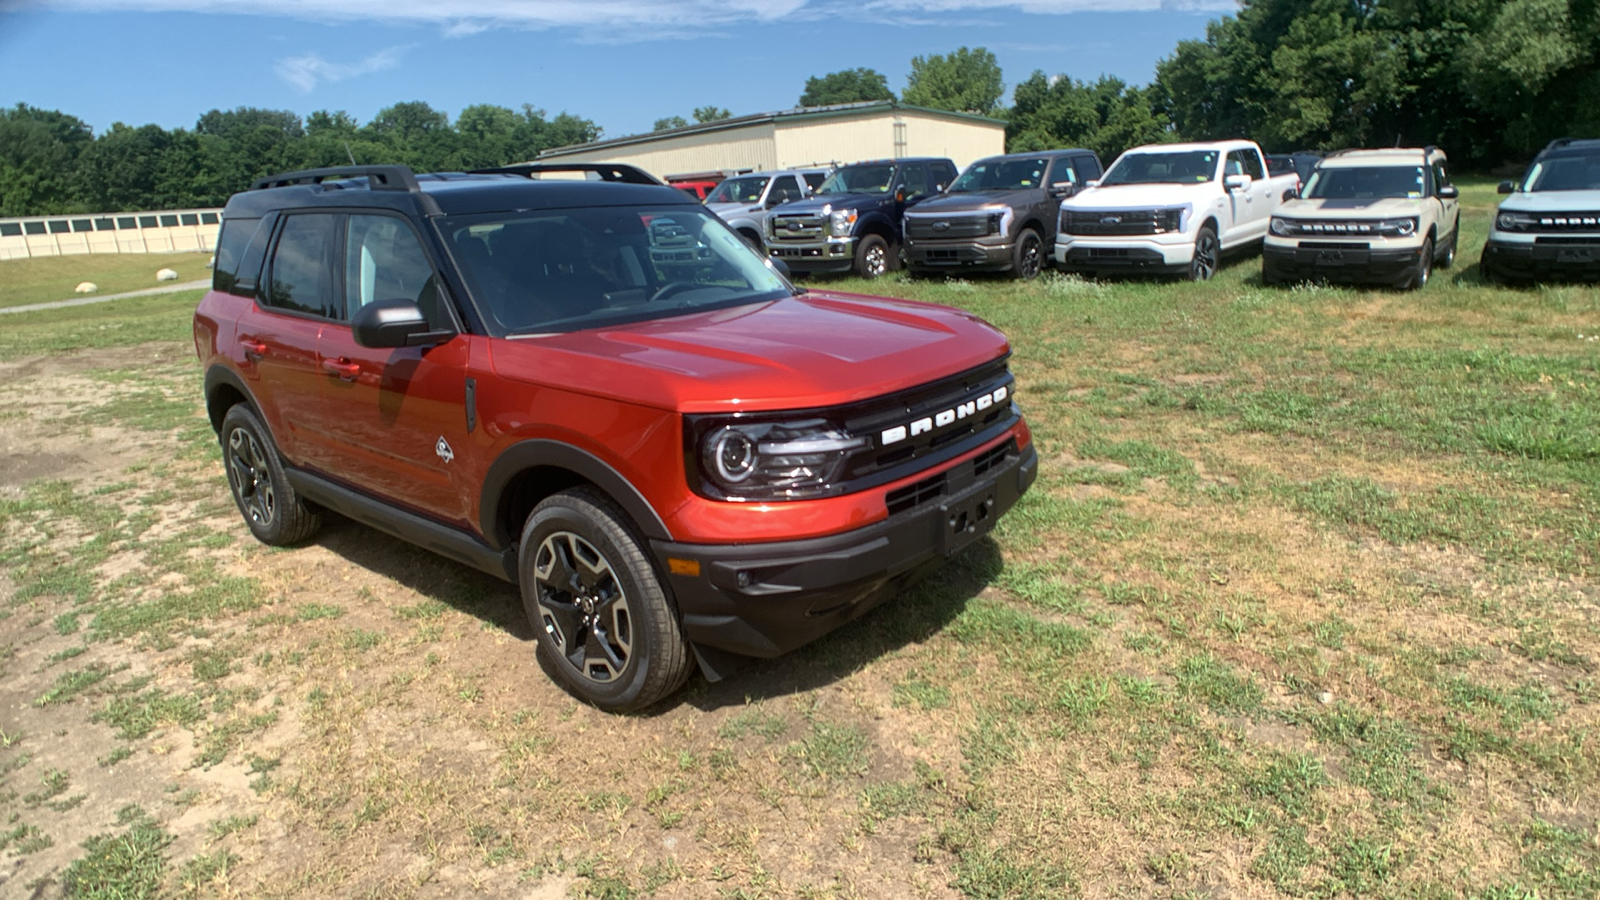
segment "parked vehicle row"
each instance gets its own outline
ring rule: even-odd
[[[1264,283],[1316,280],[1382,284],[1411,289],[1425,287],[1434,268],[1453,265],[1460,240],[1459,190],[1450,180],[1447,155],[1437,147],[1349,150],[1326,154],[1305,152],[1269,157],[1249,140],[1140,146],[1122,153],[1102,175],[1099,158],[1083,149],[1020,153],[978,160],[956,179],[949,160],[911,159],[862,163],[838,169],[811,198],[777,205],[768,197],[745,211],[734,207],[723,214],[748,236],[763,220],[766,251],[798,273],[850,271],[871,279],[903,264],[913,276],[973,271],[1008,271],[1023,279],[1035,277],[1046,264],[1085,275],[1158,274],[1204,280],[1215,274],[1226,252],[1260,247]],[[1497,212],[1480,264],[1484,279],[1514,281],[1545,277],[1600,278],[1600,140],[1561,139],[1543,150],[1520,182],[1504,182],[1499,191],[1510,196]]]

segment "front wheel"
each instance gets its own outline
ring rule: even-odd
[[[890,268],[889,247],[884,238],[878,235],[869,235],[862,239],[857,249],[855,261],[855,271],[861,277],[867,279],[876,279],[885,274]]]
[[[1455,263],[1459,233],[1459,216],[1452,234],[1442,253],[1438,262],[1438,268],[1450,268]]]
[[[1040,274],[1043,261],[1043,241],[1037,232],[1030,228],[1022,230],[1014,249],[1013,271],[1018,278],[1024,280],[1032,280]]]
[[[578,487],[549,496],[537,506],[524,527],[519,545],[518,570],[524,606],[550,674],[577,697],[608,711],[629,711],[649,706],[681,687],[691,671],[692,657],[670,598],[624,513],[602,494],[592,488]]]
[[[1197,282],[1209,280],[1217,271],[1220,258],[1220,246],[1213,226],[1205,225],[1200,230],[1195,242],[1194,253],[1188,272],[1188,280]]]
[[[1434,256],[1434,243],[1432,237],[1426,237],[1422,245],[1417,262],[1408,281],[1408,287],[1412,290],[1420,290],[1424,288],[1430,279]]]
[[[273,546],[291,545],[307,540],[321,527],[321,513],[300,498],[286,477],[275,447],[268,432],[252,409],[243,402],[230,407],[225,416],[219,434],[224,463],[232,495],[247,525],[258,540]]]

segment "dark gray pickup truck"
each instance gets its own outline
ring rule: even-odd
[[[1091,150],[1067,149],[1005,155],[976,161],[943,192],[904,213],[904,257],[910,275],[977,270],[1010,271],[1023,280],[1037,276],[1052,251],[1057,228],[1059,202],[1102,173],[1100,161]]]

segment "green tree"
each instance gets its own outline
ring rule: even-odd
[[[78,211],[84,208],[78,158],[94,141],[89,125],[74,117],[60,112],[19,104],[13,108],[0,110],[0,216],[32,215]]]
[[[885,75],[869,68],[856,68],[808,78],[797,105],[804,107],[813,107],[868,101],[895,100],[895,96],[888,87]]]
[[[1004,89],[1001,70],[994,55],[985,48],[970,49],[962,47],[947,55],[932,54],[913,58],[906,88],[901,96],[908,105],[988,115],[996,112]]]
[[[729,119],[732,115],[729,110],[711,105],[697,108],[693,111],[693,117],[697,123],[705,123]]]
[[[673,115],[675,116],[666,117],[655,120],[652,127],[652,132],[658,132],[685,127],[690,123],[681,116]]]
[[[1008,147],[1012,152],[1082,146],[1093,150],[1107,163],[1127,147],[1173,139],[1168,121],[1153,112],[1150,89],[1128,86],[1119,79],[1105,75],[1091,85],[1063,76],[1048,78],[1038,70],[1014,88],[1014,105],[1008,113]]]

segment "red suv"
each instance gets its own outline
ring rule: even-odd
[[[984,534],[1034,481],[1037,455],[1013,396],[1006,338],[970,313],[920,303],[795,289],[781,271],[698,203],[630,166],[593,165],[587,180],[539,180],[543,165],[422,176],[397,165],[314,170],[264,178],[226,204],[212,286],[193,321],[210,419],[219,434],[232,493],[252,533],[270,545],[308,540],[327,508],[516,583],[550,669],[578,696],[606,709],[636,709],[672,693],[697,665],[714,681],[731,654],[776,657],[858,616]]]

